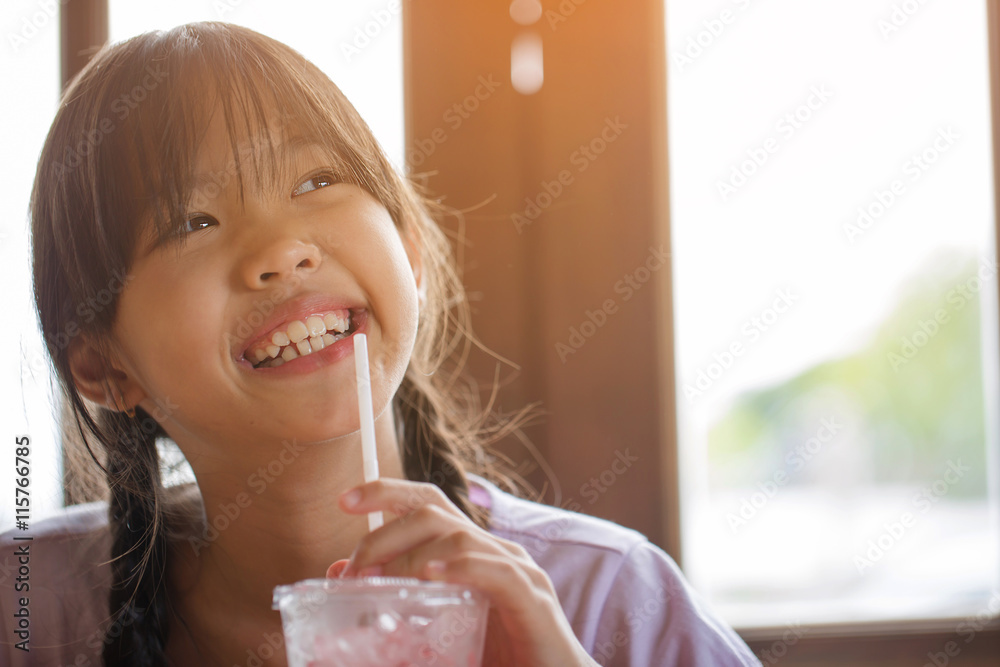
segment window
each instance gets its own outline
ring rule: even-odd
[[[687,574],[729,621],[740,627],[961,616],[981,611],[1000,588],[997,410],[998,390],[997,278],[986,3],[828,3],[667,0],[667,56],[679,439],[684,564]]]

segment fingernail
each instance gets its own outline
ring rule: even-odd
[[[358,505],[361,499],[361,492],[357,488],[346,492],[342,496],[342,502],[347,508],[352,508]]]
[[[341,559],[332,564],[328,569],[326,575],[327,578],[343,578],[344,574],[350,563],[347,559]]]
[[[433,577],[436,576],[441,576],[444,572],[446,564],[440,560],[432,560],[427,563],[426,568],[429,576]]]

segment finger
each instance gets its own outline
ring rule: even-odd
[[[383,564],[430,541],[445,535],[466,529],[478,530],[473,524],[451,514],[438,506],[428,504],[409,514],[405,520],[397,519],[370,533],[362,538],[351,557],[348,573],[355,573],[370,567]]]
[[[527,550],[519,543],[493,535],[493,538],[512,556],[522,561],[534,563],[533,559]]]
[[[390,478],[383,478],[355,487],[342,493],[339,500],[342,508],[349,513],[360,514],[375,511],[389,512],[399,517],[404,517],[427,505],[436,506],[457,516],[465,516],[451,502],[440,488],[433,484]]]
[[[385,576],[426,578],[426,567],[428,562],[439,560],[446,561],[457,557],[462,554],[474,552],[509,557],[507,550],[488,534],[482,534],[478,531],[458,530],[427,541],[414,548],[401,553],[381,565],[381,574]]]
[[[433,484],[388,478],[381,479],[349,489],[340,495],[340,506],[350,513],[360,514],[380,510],[396,517],[408,516],[421,507],[428,505],[438,506],[463,519],[469,518],[451,502],[440,488]],[[518,543],[495,536],[494,537],[513,557],[527,561],[531,560],[526,550]]]
[[[537,586],[522,565],[506,556],[476,552],[462,554],[449,560],[431,560],[424,566],[424,578],[465,585],[477,589],[487,596],[495,607],[510,618],[528,621],[533,618],[545,618],[554,613],[552,597],[541,587]]]

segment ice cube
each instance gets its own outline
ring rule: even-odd
[[[403,620],[398,614],[392,611],[384,611],[379,613],[373,625],[379,633],[386,634],[395,632]]]

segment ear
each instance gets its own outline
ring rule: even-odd
[[[135,407],[145,396],[145,392],[119,365],[108,359],[106,354],[88,337],[81,335],[71,341],[68,353],[69,364],[74,383],[81,395],[93,402],[116,411],[124,411]]]

